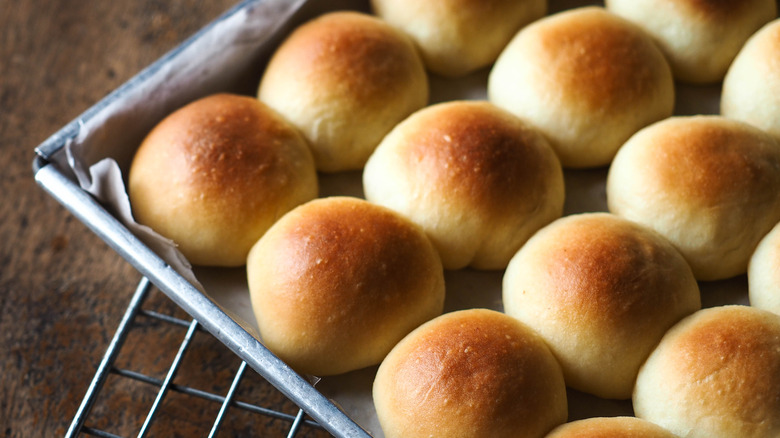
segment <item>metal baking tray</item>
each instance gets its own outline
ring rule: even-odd
[[[121,168],[126,166],[144,135],[162,118],[183,104],[215,92],[232,92],[254,96],[263,69],[273,51],[287,34],[300,23],[328,11],[342,9],[369,11],[368,0],[244,0],[100,101],[37,147],[33,167],[37,183],[137,269],[145,277],[248,365],[278,389],[324,429],[336,437],[367,437],[382,432],[356,408],[373,410],[364,392],[371,379],[371,370],[346,379],[320,382],[298,374],[264,347],[253,331],[251,321],[243,320],[202,288],[127,226],[105,186],[111,181],[90,180],[90,169],[107,157],[115,159]],[[501,274],[469,271],[445,272],[447,287],[445,311],[471,307],[499,308]],[[565,214],[587,211],[606,211],[604,184],[606,173],[605,169],[564,171],[567,180]],[[483,70],[459,81],[431,77],[431,102],[467,98],[484,99],[487,71]],[[707,86],[681,86],[677,88],[676,115],[714,113],[718,111],[719,85]],[[599,415],[632,415],[630,402],[602,400],[580,393],[569,391],[570,420]],[[746,284],[744,277],[701,285],[704,307],[746,301]],[[347,182],[360,177],[354,173],[345,177],[336,176],[320,186],[322,196],[329,194],[361,195],[361,191]],[[556,0],[549,3],[549,13],[590,4],[604,4],[599,1],[575,0]],[[351,404],[331,395],[334,386],[345,392],[361,392],[362,398]],[[488,288],[492,294],[481,293]]]

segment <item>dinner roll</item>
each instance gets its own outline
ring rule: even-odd
[[[301,130],[311,145],[317,167],[321,171],[330,172],[359,169],[385,134],[396,124],[411,113],[427,104],[429,91],[427,75],[422,61],[411,39],[378,18],[357,12],[341,11],[328,13],[300,26],[281,44],[273,55],[262,77],[258,91],[258,97],[283,115]]]
[[[744,121],[764,130],[780,139],[780,19],[776,19],[765,26],[749,39],[737,56],[725,76],[721,97],[721,115]]]
[[[676,78],[682,81],[694,83],[712,83],[722,80],[730,64],[746,40],[758,29],[776,16],[777,10],[776,0],[705,1],[699,0],[605,0],[607,9],[636,23],[653,37],[667,58]]]
[[[679,436],[695,438],[704,437],[774,438],[780,436],[780,315],[745,306],[726,306],[704,309],[681,321],[666,334],[640,371],[633,398],[633,405],[637,416],[658,424]]]
[[[255,98],[228,94],[219,94],[206,97],[184,106],[161,121],[145,138],[136,153],[129,170],[128,191],[134,219],[175,242],[184,256],[194,265],[243,266],[251,247],[277,219],[292,208],[317,196],[318,190],[317,176],[312,157],[304,138],[293,126]]]
[[[520,246],[538,229],[562,215],[564,198],[564,185],[562,169],[554,153],[543,136],[511,114],[487,102],[473,101],[455,101],[430,106],[415,113],[400,124],[383,140],[369,160],[363,173],[364,191],[367,199],[400,212],[422,227],[439,251],[445,268],[456,269],[469,265],[484,269],[503,269]]]
[[[583,7],[551,15],[522,28],[501,54],[491,70],[488,80],[489,100],[539,128],[552,144],[564,167],[575,168],[596,167],[608,164],[621,144],[641,127],[671,115],[674,107],[674,86],[670,70],[662,54],[650,38],[635,25],[599,7]]]
[[[676,438],[676,435],[651,422],[634,417],[595,417],[586,419],[574,421],[560,426],[553,430],[546,438]]]
[[[540,437],[567,419],[567,395],[560,367],[544,342],[536,333],[512,318],[496,311],[484,309],[468,309],[445,314],[423,325],[404,338],[388,355],[378,368],[373,387],[373,398],[381,428],[386,438],[445,437],[469,438]]]
[[[547,10],[547,0],[430,0],[426,1],[414,0],[372,0],[371,5],[375,14],[406,33],[415,41],[429,70],[435,73],[446,76],[461,76],[491,64],[509,41],[521,27],[544,16]]]
[[[749,300],[752,306],[780,314],[780,222],[759,242],[749,261],[747,274],[748,278]]]
[[[668,238],[685,256],[698,280],[714,280],[732,277],[746,272],[748,260],[758,242],[780,219],[780,145],[770,135],[744,123],[717,116],[672,117],[638,132],[620,149],[609,171],[606,188],[608,207],[611,212],[650,227]]]
[[[698,285],[687,263],[671,244],[658,234],[639,225],[607,213],[586,213],[566,216],[543,228],[527,242],[510,262],[503,279],[503,304],[506,313],[520,320],[541,334],[561,364],[567,385],[577,390],[605,398],[616,399],[630,399],[636,375],[641,365],[669,327],[701,307]]]
[[[252,248],[247,261],[248,287],[263,343],[288,364],[299,372],[316,375],[332,375],[378,364],[396,343],[413,329],[442,312],[444,296],[443,270],[438,255],[421,229],[393,211],[357,198],[333,197],[314,200],[293,210],[280,219]]]

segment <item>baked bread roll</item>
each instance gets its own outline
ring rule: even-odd
[[[574,421],[560,426],[553,430],[546,438],[675,438],[677,436],[653,423],[634,417],[595,417],[586,419]]]
[[[640,371],[633,398],[633,405],[637,416],[658,424],[679,436],[692,437],[714,437],[767,438],[780,436],[780,315],[745,306],[726,306],[704,309],[683,320],[668,332]]]
[[[746,122],[766,131],[780,140],[780,19],[776,19],[763,27],[748,40],[731,65],[724,79],[721,97],[721,115]]]
[[[510,262],[503,279],[503,301],[505,312],[536,330],[545,340],[562,366],[567,386],[602,398],[630,399],[637,372],[642,364],[669,327],[701,307],[698,284],[683,257],[661,236],[637,224],[607,213],[587,213],[566,216],[543,228],[527,242]]]
[[[396,343],[413,329],[442,312],[444,296],[443,270],[438,255],[421,229],[393,211],[356,198],[334,197],[314,200],[295,209],[280,219],[253,247],[248,257],[247,272],[250,295],[263,343],[288,364],[299,372],[315,375],[334,375],[379,363]]]
[[[746,272],[748,260],[759,241],[780,219],[780,145],[770,135],[744,123],[717,116],[672,117],[638,132],[620,149],[609,171],[606,188],[608,207],[611,212],[648,226],[668,238],[685,255],[698,280],[714,280],[732,277]]]
[[[543,17],[547,10],[547,0],[430,0],[426,1],[412,0],[372,0],[371,5],[374,13],[392,25],[408,34],[416,43],[427,67],[432,72],[445,76],[462,76],[493,63],[500,52],[519,29],[531,22]]]
[[[131,164],[128,180],[128,192],[135,219],[175,242],[182,253],[193,265],[244,266],[249,249],[279,217],[296,206],[316,197],[318,192],[317,176],[312,156],[304,139],[296,129],[272,110],[252,97],[224,94],[202,98],[175,111],[159,123],[142,142]]]
[[[456,101],[434,105],[416,112],[391,131],[380,144],[366,165],[363,176],[365,197],[369,200],[396,210],[421,226],[437,248],[445,268],[456,269],[469,265],[483,269],[504,269],[512,256],[535,231],[563,214],[564,186],[562,169],[554,153],[543,136],[511,114],[487,102],[469,101]]]
[[[564,167],[579,168],[603,166],[609,163],[617,150],[634,132],[651,123],[671,115],[674,107],[674,86],[670,70],[665,59],[650,37],[633,24],[599,7],[584,7],[550,15],[523,28],[512,40],[500,55],[488,77],[488,95],[491,102],[506,109],[540,129],[552,144]]]
[[[752,306],[780,314],[780,222],[759,242],[749,261],[747,273],[748,278],[749,300]]]
[[[746,40],[764,24],[775,18],[777,11],[776,0],[705,1],[697,0],[604,0],[607,9],[636,23],[653,37],[667,58],[676,78],[684,82],[699,83],[713,83],[722,80],[730,64]]]
[[[386,438],[443,437],[492,437],[541,437],[567,419],[567,396],[560,368],[542,339],[534,332],[514,319],[496,311],[484,309],[470,309],[445,314],[423,325],[408,335],[392,350],[379,367],[373,386],[373,400],[382,429]]]
[[[300,26],[278,48],[270,60],[259,85],[258,97],[285,117],[301,130],[311,145],[318,170],[327,172],[360,169],[381,139],[392,127],[414,111],[426,105],[428,101],[428,80],[424,65],[411,39],[378,18],[356,12],[339,11],[326,14]]]

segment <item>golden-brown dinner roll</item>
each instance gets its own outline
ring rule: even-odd
[[[634,417],[595,417],[586,419],[574,421],[560,426],[553,430],[546,438],[676,438],[676,435],[651,422]]]
[[[682,81],[694,83],[712,83],[722,80],[730,64],[746,40],[764,24],[775,18],[777,11],[776,0],[705,1],[699,0],[605,0],[607,9],[636,23],[652,36],[666,56],[676,78]]]
[[[137,150],[129,172],[128,190],[134,218],[175,242],[185,257],[194,265],[243,266],[251,247],[277,219],[292,208],[317,196],[318,184],[313,160],[305,140],[297,130],[280,116],[255,98],[228,94],[219,94],[202,98],[183,107],[166,117],[151,131]]]
[[[567,385],[580,391],[611,399],[630,399],[637,372],[642,364],[669,327],[701,307],[699,288],[687,263],[674,247],[658,234],[637,224],[607,213],[586,213],[563,217],[542,229],[527,242],[510,262],[503,279],[503,304],[506,313],[520,320],[542,335],[561,364]]]
[[[489,100],[539,128],[552,144],[564,167],[573,168],[596,167],[608,164],[621,144],[640,128],[673,114],[674,86],[670,70],[665,59],[650,37],[633,24],[599,7],[584,7],[550,15],[523,28],[512,40],[500,55],[488,77]]]
[[[364,189],[367,200],[392,208],[422,226],[438,250],[445,268],[456,269],[469,265],[483,269],[504,269],[512,256],[535,231],[562,215],[564,196],[563,174],[559,161],[543,136],[513,115],[487,102],[473,101],[454,101],[431,106],[416,112],[391,131],[380,144],[368,161],[363,174]]]
[[[731,65],[724,79],[721,97],[721,115],[746,122],[766,131],[780,139],[780,19],[776,19],[763,27],[748,40]]]
[[[381,428],[387,438],[446,437],[468,438],[541,437],[567,419],[567,396],[560,367],[544,342],[536,333],[516,320],[496,311],[484,309],[468,309],[445,314],[423,325],[404,338],[388,355],[379,367],[373,386],[373,398]]]
[[[262,77],[258,92],[259,98],[284,116],[300,129],[310,143],[318,170],[328,172],[359,169],[385,134],[396,124],[414,111],[426,105],[428,101],[428,80],[424,65],[411,39],[379,18],[356,12],[340,11],[325,14],[300,26],[281,44],[272,57]]]
[[[516,32],[525,25],[544,16],[547,10],[547,0],[372,0],[371,5],[375,14],[406,33],[415,41],[429,70],[435,73],[446,76],[461,76],[491,64]]]
[[[357,198],[331,197],[311,201],[287,213],[258,241],[249,254],[247,265],[249,291],[263,343],[298,372],[316,375],[338,374],[379,363],[395,344],[413,329],[442,312],[444,296],[443,270],[437,253],[421,229],[393,211]]]
[[[727,306],[704,309],[681,321],[668,332],[643,366],[639,374],[633,398],[633,405],[637,416],[653,422],[682,437],[708,437],[771,438],[780,436],[780,316],[772,313],[746,306]]]
[[[669,239],[685,255],[698,280],[714,280],[732,277],[746,272],[748,260],[759,241],[780,219],[780,144],[768,134],[744,123],[717,116],[672,117],[640,131],[622,147],[609,170],[606,189],[609,211],[652,228]]]
[[[749,261],[747,274],[748,278],[749,300],[751,305],[780,315],[780,222],[759,242]]]

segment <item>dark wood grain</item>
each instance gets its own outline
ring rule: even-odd
[[[64,434],[141,275],[33,183],[33,148],[109,92],[228,8],[235,1],[157,0],[29,0],[0,2],[0,222],[0,437],[50,437]],[[95,412],[96,423],[122,435],[134,435],[148,401],[154,398],[155,388],[111,379]],[[225,391],[239,361],[209,335],[198,336],[188,354],[191,365],[181,371],[180,378],[201,389]],[[130,337],[119,361],[162,377],[171,358],[164,345],[177,345],[185,331],[177,327],[159,327],[151,322]],[[167,401],[151,436],[205,436],[218,407],[175,394]],[[233,412],[222,436],[286,436],[287,424]],[[294,415],[297,409],[251,371],[240,395],[249,402],[270,404]],[[186,317],[158,291],[150,300],[154,305]]]

